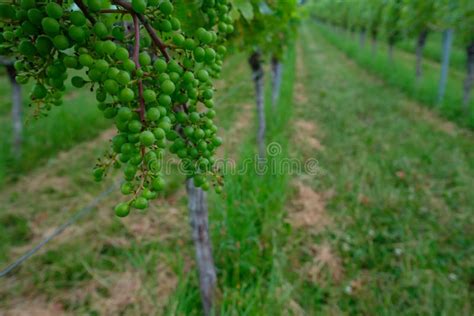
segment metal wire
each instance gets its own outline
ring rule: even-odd
[[[63,224],[59,226],[49,235],[34,247],[28,251],[0,272],[0,277],[4,277],[7,275],[36,253],[45,245],[63,232],[67,228],[89,213],[107,196],[117,187],[117,183],[115,183],[92,200],[89,204],[85,206],[80,209]]]

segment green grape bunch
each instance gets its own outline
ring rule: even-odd
[[[34,80],[30,98],[36,114],[42,114],[61,104],[67,81],[77,88],[86,88],[94,92],[100,110],[107,119],[113,120],[118,134],[112,138],[110,151],[105,158],[99,160],[93,172],[94,178],[99,182],[111,168],[122,168],[125,180],[121,186],[121,192],[128,198],[115,207],[116,216],[127,216],[131,209],[146,209],[149,203],[166,185],[162,173],[163,158],[167,151],[181,158],[187,176],[193,178],[195,185],[205,190],[214,187],[218,192],[222,190],[222,179],[215,165],[215,151],[222,143],[213,120],[216,114],[213,100],[214,90],[212,81],[219,76],[226,49],[224,45],[228,34],[233,32],[232,20],[229,15],[231,4],[226,0],[204,0],[186,12],[189,1],[149,0],[125,0],[51,1],[18,0],[0,4],[0,54],[16,57],[17,81],[22,85]],[[197,22],[186,28],[182,27],[192,18]]]

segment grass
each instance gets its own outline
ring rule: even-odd
[[[378,76],[388,83],[395,86],[403,91],[409,96],[437,110],[445,117],[458,123],[463,126],[474,128],[474,99],[469,103],[469,114],[465,114],[462,109],[463,76],[455,71],[451,71],[448,80],[444,100],[441,104],[437,104],[438,90],[440,71],[439,65],[425,60],[423,64],[424,72],[422,80],[417,84],[415,79],[415,56],[396,50],[393,64],[389,61],[386,55],[386,50],[382,44],[376,56],[371,53],[370,44],[363,48],[360,47],[357,41],[344,34],[335,32],[325,25],[319,24],[314,28],[323,35],[325,39],[329,41],[341,50],[348,56],[354,59],[357,63]]]
[[[22,153],[19,159],[14,158],[11,147],[12,129],[9,113],[11,108],[11,98],[8,79],[4,76],[0,80],[0,130],[0,136],[3,140],[0,146],[0,186],[16,177],[41,165],[62,150],[68,149],[80,142],[94,138],[102,131],[110,126],[109,122],[104,118],[97,108],[94,94],[84,90],[74,90],[73,86],[68,86],[63,105],[52,109],[47,117],[38,119],[32,117],[32,109],[28,107],[28,95],[32,85],[23,86],[23,107],[24,123]]]
[[[321,274],[317,284],[302,283],[298,289],[299,303],[313,314],[394,315],[472,315],[472,288],[474,257],[472,244],[474,223],[471,215],[474,202],[472,191],[474,175],[474,157],[472,133],[460,129],[428,112],[392,87],[381,82],[350,61],[332,45],[334,37],[322,31],[315,32],[313,24],[305,26],[302,38],[304,42],[303,63],[306,67],[301,80],[309,86],[306,105],[300,108],[294,115],[316,122],[319,131],[318,135],[326,149],[318,154],[320,164],[327,174],[314,180],[312,186],[320,192],[332,191],[334,196],[327,201],[327,210],[335,223],[333,227],[311,238],[315,244],[329,243],[339,254],[344,273],[339,283]],[[300,254],[302,260],[309,260]]]

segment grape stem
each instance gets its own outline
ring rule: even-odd
[[[134,48],[133,59],[136,65],[138,71],[141,67],[139,60],[140,42],[140,35],[139,22],[136,14],[132,14],[134,26],[134,33],[135,37],[134,44]],[[145,123],[145,107],[143,93],[143,85],[142,80],[143,79],[139,78],[137,80],[139,96],[140,111],[139,112],[142,123]]]
[[[96,23],[96,19],[90,14],[87,7],[82,0],[74,0],[74,2],[80,9],[91,23],[94,24]]]
[[[118,5],[122,7],[132,15],[136,15],[147,31],[152,39],[154,44],[160,51],[168,63],[170,57],[167,51],[167,47],[159,37],[154,29],[148,22],[145,16],[141,14],[135,13],[132,7],[131,3],[121,0],[112,0],[111,2],[116,5]]]

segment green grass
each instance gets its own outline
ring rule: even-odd
[[[313,181],[313,185],[319,192],[330,191],[334,193],[327,206],[328,212],[335,222],[334,226],[314,237],[313,242],[317,244],[328,242],[339,253],[344,271],[343,279],[335,285],[333,280],[322,277],[319,284],[301,283],[298,289],[299,303],[313,314],[388,315],[471,315],[473,307],[472,283],[474,276],[473,220],[474,154],[472,133],[461,130],[427,113],[397,90],[379,81],[349,60],[333,46],[334,36],[319,30],[314,33],[314,24],[304,27],[303,63],[306,67],[301,80],[309,87],[306,105],[298,109],[295,115],[314,121],[318,127],[318,137],[326,149],[318,154],[320,165],[325,171],[325,175]],[[303,250],[296,248],[296,254]],[[308,260],[300,253],[302,260]]]
[[[109,122],[105,119],[97,108],[94,94],[84,90],[76,90],[70,85],[62,106],[53,108],[49,113],[47,117],[38,119],[33,118],[33,109],[28,106],[28,96],[31,85],[23,86],[23,104],[24,126],[22,150],[21,158],[17,159],[13,156],[11,145],[12,133],[10,114],[11,105],[10,84],[5,76],[0,81],[0,128],[0,136],[3,140],[0,144],[0,186],[9,179],[13,179],[22,174],[44,164],[47,160],[55,155],[60,151],[70,148],[80,142],[93,138],[110,126]]]
[[[464,126],[474,128],[474,99],[469,105],[469,115],[464,114],[462,108],[463,75],[455,71],[451,71],[449,76],[443,103],[438,105],[437,102],[440,71],[439,65],[433,63],[425,60],[423,64],[424,72],[422,80],[417,85],[415,82],[415,59],[413,55],[398,51],[395,52],[394,62],[390,64],[383,44],[375,56],[371,53],[370,44],[361,49],[357,41],[342,33],[338,33],[332,30],[327,26],[320,24],[314,24],[315,30],[324,36],[324,38],[343,51],[347,55],[369,71],[377,75],[389,84],[393,85],[405,92],[409,96],[434,108],[447,118],[456,122]]]

